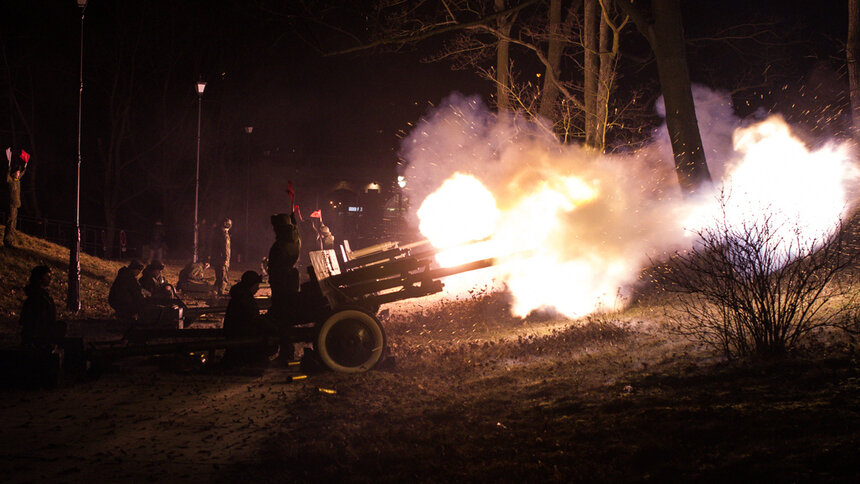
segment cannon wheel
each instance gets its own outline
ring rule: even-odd
[[[384,331],[380,323],[375,317],[360,309],[342,309],[336,311],[321,324],[314,344],[316,352],[324,365],[333,371],[345,373],[357,373],[369,370],[383,358],[386,341]]]

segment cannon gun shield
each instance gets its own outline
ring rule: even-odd
[[[323,364],[331,370],[344,373],[355,373],[367,371],[375,366],[383,357],[386,341],[385,334],[381,324],[375,317],[362,310],[353,308],[338,309],[320,325],[314,344],[316,352]]]

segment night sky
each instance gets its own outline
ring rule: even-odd
[[[376,49],[345,55],[323,56],[320,51],[335,51],[357,45],[355,40],[299,15],[300,9],[290,2],[153,1],[117,2],[91,0],[86,12],[84,43],[84,84],[82,196],[82,224],[104,225],[103,192],[104,153],[110,151],[110,107],[129,100],[122,157],[136,160],[121,173],[122,193],[137,195],[122,205],[117,216],[120,226],[145,233],[155,219],[164,219],[178,244],[185,244],[192,222],[197,102],[193,84],[200,78],[208,82],[203,99],[201,154],[201,216],[212,219],[228,214],[239,220],[248,192],[256,230],[266,230],[266,215],[287,209],[286,180],[295,180],[299,204],[312,207],[333,183],[341,179],[392,185],[397,173],[399,141],[424,112],[455,90],[488,98],[492,89],[471,70],[453,70],[448,62],[422,62],[440,48],[443,37],[393,51]],[[821,118],[837,113],[845,101],[844,43],[847,29],[847,1],[830,0],[816,3],[771,1],[683,2],[689,61],[693,81],[732,92],[738,114],[747,115],[758,109],[777,110],[815,134]],[[4,1],[0,11],[4,60],[0,77],[0,141],[32,150],[34,182],[24,184],[24,215],[36,216],[32,193],[37,193],[39,214],[50,219],[73,220],[80,12],[74,1]],[[622,38],[620,96],[637,89],[650,106],[659,95],[653,60],[642,37],[630,27]],[[310,2],[322,18],[364,39],[370,38],[359,8],[348,2]],[[728,47],[713,41],[713,37],[731,27],[741,38]],[[540,71],[532,61],[518,63],[524,77]],[[243,126],[255,126],[251,137],[244,134]],[[213,157],[221,169],[210,169]]]

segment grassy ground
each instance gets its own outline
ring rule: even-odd
[[[0,390],[0,417],[5,431],[0,443],[0,473],[6,482],[102,480],[228,482],[256,480],[287,482],[662,482],[693,481],[716,482],[857,482],[860,477],[860,365],[850,345],[840,338],[812,345],[787,360],[728,362],[663,330],[659,306],[641,304],[624,312],[576,321],[548,318],[524,321],[510,316],[503,296],[481,294],[456,301],[428,298],[385,306],[383,321],[395,363],[361,375],[323,373],[293,382],[294,370],[275,366],[261,373],[212,371],[182,358],[143,358],[121,362],[98,380],[78,382],[53,390]],[[97,299],[104,292],[119,264],[96,261],[84,271]],[[49,255],[61,274],[66,254],[45,255],[35,246],[1,254],[3,262],[21,257],[23,269]],[[9,297],[1,302],[6,315],[19,306]],[[8,315],[1,322],[7,333],[17,329]],[[99,306],[86,302],[94,315]],[[17,286],[4,282],[3,292]],[[64,286],[54,296],[62,301]]]

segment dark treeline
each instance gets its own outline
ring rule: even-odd
[[[267,237],[249,237],[259,255],[268,244],[268,215],[289,209],[286,182],[293,179],[299,203],[307,210],[318,207],[338,180],[378,181],[386,192],[396,177],[398,141],[427,108],[454,90],[487,96],[493,86],[468,69],[453,71],[449,61],[427,62],[445,41],[444,37],[397,49],[371,49],[348,55],[324,56],[320,51],[351,47],[360,40],[342,32],[365,32],[363,7],[351,2],[233,2],[144,0],[133,2],[89,0],[84,27],[84,72],[81,223],[148,233],[156,219],[168,227],[168,243],[181,253],[190,253],[194,200],[194,177],[198,99],[194,89],[198,78],[208,82],[202,101],[200,217],[211,221],[231,216],[240,247],[246,231]],[[772,2],[733,2],[729,5],[704,3],[683,10],[692,82],[732,92],[735,111],[742,116],[759,110],[784,112],[791,122],[804,124],[813,135],[837,132],[846,101],[844,60],[845,2],[825,2],[813,9]],[[0,21],[0,143],[26,149],[34,155],[23,183],[23,216],[72,221],[73,217],[81,14],[74,1],[30,0],[2,2]],[[648,126],[661,120],[646,115],[659,95],[653,61],[644,43],[631,28],[622,35],[619,93],[637,93],[645,107],[631,123]],[[318,9],[310,14],[300,9],[309,5]],[[534,61],[514,61],[525,69]],[[249,225],[244,225],[247,202]]]

